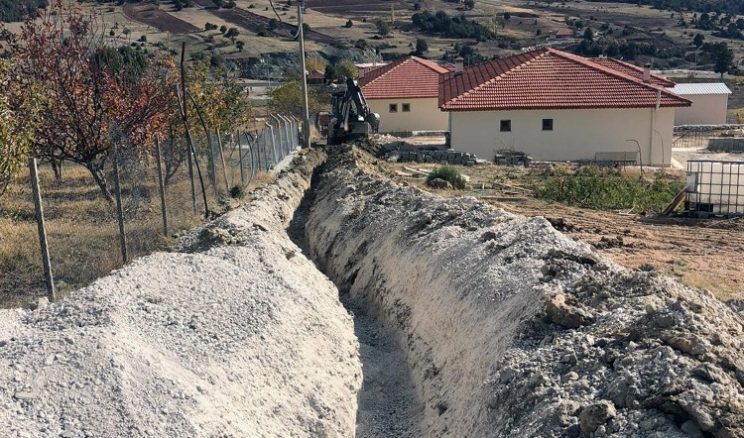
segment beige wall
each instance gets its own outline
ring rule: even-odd
[[[498,149],[511,149],[525,152],[537,160],[559,161],[594,160],[596,152],[630,152],[639,150],[636,144],[625,140],[636,139],[641,147],[643,164],[666,165],[670,163],[673,132],[674,108],[643,108],[635,109],[551,110],[450,112],[451,142],[453,149],[474,153],[480,158],[491,160]],[[542,118],[553,118],[554,131],[542,131]],[[500,120],[511,120],[512,132],[500,132]]]
[[[708,125],[725,124],[727,116],[728,94],[699,94],[695,95],[679,95],[693,102],[691,107],[681,107],[676,109],[675,121],[675,125]]]
[[[371,110],[380,115],[380,132],[400,132],[423,131],[446,131],[448,128],[448,113],[440,111],[438,107],[438,98],[413,98],[391,99],[368,99],[367,102]],[[402,103],[409,103],[411,107],[411,112],[402,112]],[[397,104],[398,108],[398,113],[391,113],[389,110],[389,104]]]

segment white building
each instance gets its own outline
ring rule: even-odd
[[[525,152],[537,160],[578,161],[635,161],[643,164],[670,165],[675,108],[689,106],[691,102],[667,90],[669,82],[641,68],[619,61],[605,58],[593,60],[553,49],[545,48],[491,61],[446,75],[440,85],[440,108],[449,113],[450,142],[453,149],[474,153],[481,158],[490,160],[498,150],[507,149]]]
[[[367,72],[359,80],[359,84],[371,110],[380,115],[380,124],[379,131],[385,133],[406,133],[414,131],[446,131],[448,127],[448,114],[439,110],[439,81],[441,76],[451,70],[432,61],[412,56]]]
[[[731,90],[723,83],[685,83],[677,84],[668,90],[691,101],[692,105],[689,107],[678,108],[675,115],[674,126],[687,125],[712,125],[725,124],[727,120],[728,100]]]

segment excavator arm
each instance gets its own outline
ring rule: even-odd
[[[333,111],[329,126],[328,140],[329,144],[337,144],[352,138],[366,138],[369,134],[377,132],[379,125],[379,115],[375,113],[371,112],[361,89],[358,85],[356,81],[351,78],[347,77],[346,82],[346,89],[342,92],[338,91],[334,93],[332,97]]]

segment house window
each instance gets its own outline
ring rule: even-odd
[[[389,111],[390,113],[394,113],[398,112],[398,105],[396,104],[389,104]]]
[[[501,120],[500,123],[500,131],[503,132],[511,132],[511,120]]]
[[[542,130],[545,131],[553,131],[553,119],[542,119]]]
[[[411,111],[411,107],[410,103],[403,103],[402,106],[402,112],[409,112]]]

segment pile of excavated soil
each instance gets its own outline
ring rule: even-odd
[[[284,229],[309,183],[312,168],[323,159],[320,153],[301,154],[291,170],[280,175],[276,183],[258,192],[251,203],[194,232],[184,242],[184,252],[155,254],[141,259],[61,301],[32,311],[0,310],[0,437],[113,437],[117,436],[186,437],[286,437],[353,436],[361,369],[352,320],[339,301],[337,288],[302,255]]]
[[[331,155],[314,187],[314,199],[307,218],[306,233],[311,255],[341,290],[388,326],[403,347],[419,399],[425,406],[423,426],[425,436],[474,437],[588,436],[649,437],[705,436],[744,437],[744,318],[706,292],[692,290],[657,274],[624,269],[583,243],[565,237],[542,218],[526,218],[504,212],[471,198],[445,199],[380,178],[370,157],[357,149],[340,148]]]

